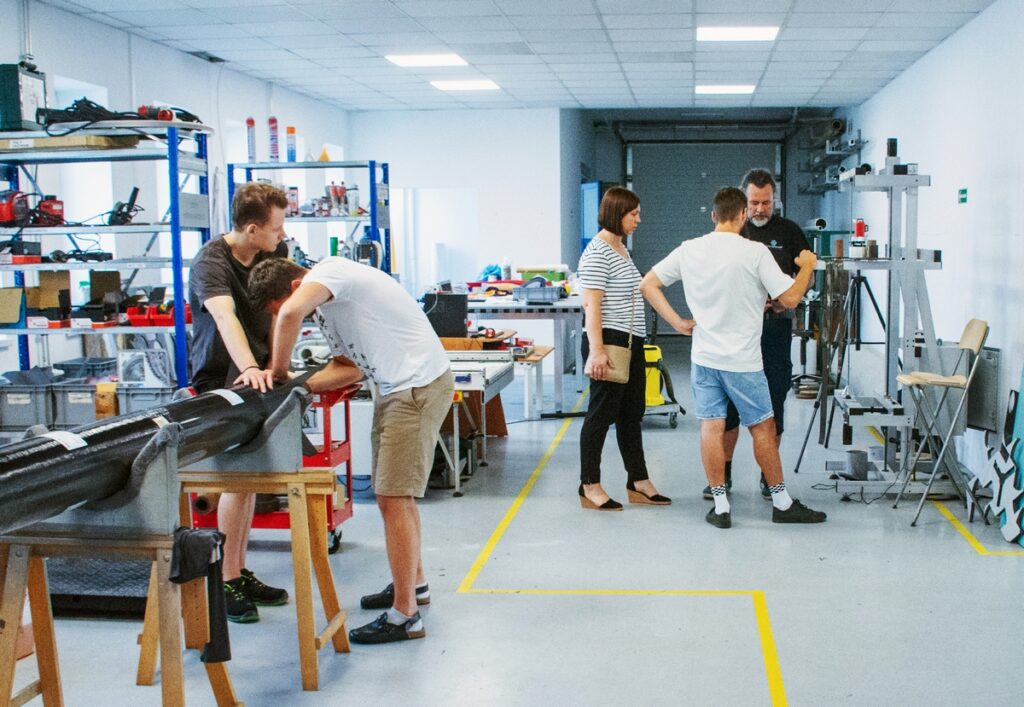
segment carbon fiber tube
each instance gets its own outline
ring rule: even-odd
[[[305,381],[310,372],[262,394],[246,386],[211,392],[126,415],[100,420],[71,430],[51,432],[0,447],[0,535],[51,517],[82,503],[103,499],[121,490],[128,480],[133,461],[143,447],[161,427],[169,423],[179,423],[182,428],[182,441],[177,450],[179,464],[189,465],[254,440],[269,415],[289,396],[291,390]]]

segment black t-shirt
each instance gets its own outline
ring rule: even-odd
[[[748,219],[742,231],[742,236],[766,245],[783,272],[793,278],[799,270],[794,261],[802,250],[811,250],[810,246],[802,230],[795,222],[774,214],[771,219],[762,227],[756,226]]]
[[[189,283],[189,301],[193,315],[193,322],[190,361],[192,372],[192,386],[199,392],[230,386],[239,373],[228,352],[211,314],[202,304],[214,296],[229,296],[233,298],[237,317],[246,335],[250,349],[259,365],[265,366],[269,357],[268,339],[270,331],[271,314],[253,309],[247,290],[248,277],[253,267],[267,258],[287,255],[287,247],[283,242],[274,253],[259,252],[250,267],[244,266],[234,258],[226,240],[221,236],[204,244],[191,265]]]

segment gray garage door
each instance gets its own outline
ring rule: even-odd
[[[770,169],[778,174],[779,145],[772,143],[669,143],[665,144],[636,144],[631,146],[632,188],[641,198],[641,224],[632,239],[632,253],[639,270],[644,273],[686,239],[697,237],[713,230],[711,207],[714,194],[721,186],[738,185],[746,170],[756,166]],[[683,288],[677,284],[665,291],[675,310],[684,316],[689,316]],[[659,333],[671,334],[672,330],[663,321],[659,323]]]

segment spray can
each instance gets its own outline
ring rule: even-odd
[[[293,126],[286,126],[286,161],[291,162],[296,162],[296,128]]]
[[[269,133],[269,160],[272,162],[279,162],[279,147],[278,120],[272,116],[268,119]]]
[[[247,157],[250,164],[256,162],[256,145],[255,122],[254,117],[248,117],[246,121],[247,147]]]
[[[287,198],[288,206],[287,215],[292,216],[299,216],[299,192],[298,187],[290,186],[287,190]]]
[[[348,205],[348,212],[350,216],[357,216],[359,213],[359,194],[358,185],[354,184],[346,189],[346,197]]]

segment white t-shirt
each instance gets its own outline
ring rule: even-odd
[[[316,309],[316,318],[334,354],[350,358],[365,375],[377,384],[382,395],[429,384],[450,369],[449,360],[429,321],[416,302],[391,276],[379,270],[339,257],[328,257],[320,262],[303,278],[303,282],[316,282],[327,288],[334,297]]]
[[[792,286],[795,281],[782,272],[771,253],[765,245],[728,232],[712,232],[701,237],[685,241],[651,269],[665,287],[681,280],[684,285],[687,304],[697,323],[693,333],[691,361],[706,367],[735,372],[750,372],[763,370],[760,343],[762,331],[764,307],[767,300],[776,298]]]

